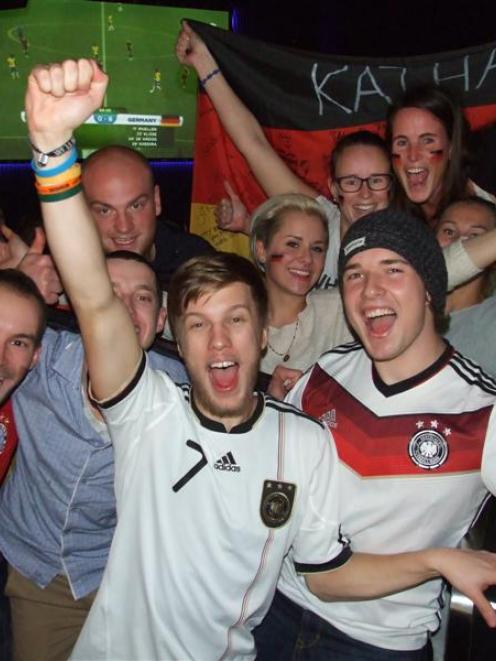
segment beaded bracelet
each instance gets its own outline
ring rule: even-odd
[[[202,79],[199,81],[202,86],[205,87],[206,83],[215,76],[220,73],[220,69],[219,68],[215,68],[208,74]]]

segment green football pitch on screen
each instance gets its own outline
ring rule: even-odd
[[[150,158],[169,159],[192,157],[196,112],[197,79],[194,71],[180,65],[173,52],[182,17],[198,20],[228,29],[228,13],[219,11],[109,3],[83,0],[29,0],[25,9],[0,11],[0,95],[3,110],[0,128],[0,160],[22,160],[30,158],[23,112],[26,81],[32,66],[73,58],[86,57],[96,59],[112,79],[102,106],[76,134],[83,156],[106,144],[124,144],[138,149]]]

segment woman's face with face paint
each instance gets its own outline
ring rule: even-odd
[[[390,201],[391,185],[382,190],[371,190],[364,180],[357,192],[346,192],[338,185],[337,180],[343,181],[343,177],[352,177],[366,179],[375,175],[388,175],[391,171],[391,165],[385,153],[380,148],[370,145],[354,145],[346,148],[339,157],[335,166],[335,177],[331,185],[331,190],[334,199],[340,208],[344,230],[361,217],[373,212],[386,208]]]
[[[321,274],[324,266],[328,243],[327,236],[322,219],[314,215],[295,210],[284,212],[280,226],[271,239],[269,244],[265,247],[261,241],[257,241],[257,256],[265,264],[266,282],[270,293],[276,291],[288,293],[299,296],[305,296],[314,286]]]
[[[450,142],[444,125],[430,112],[426,110],[412,107],[399,110],[392,120],[392,157],[394,170],[409,199],[415,203],[437,205],[442,195],[445,176],[450,156]]]

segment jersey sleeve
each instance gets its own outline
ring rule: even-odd
[[[332,436],[324,429],[316,426],[318,444],[321,452],[316,454],[316,459],[309,483],[307,502],[303,503],[304,512],[301,524],[293,544],[293,560],[297,572],[304,574],[328,571],[344,564],[352,556],[348,540],[341,535],[339,499],[340,492],[338,456]]]
[[[189,378],[184,366],[180,360],[171,357],[154,350],[150,350],[147,355],[148,355],[150,366],[154,369],[166,372],[171,379],[177,384],[185,383],[189,383]]]
[[[112,398],[98,403],[107,424],[116,455],[116,462],[124,454],[130,452],[138,442],[146,442],[146,432],[149,427],[166,417],[168,412],[178,401],[178,389],[166,373],[151,368],[146,353],[144,353],[134,377],[122,391]]]

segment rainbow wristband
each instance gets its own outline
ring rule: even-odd
[[[56,202],[67,199],[77,194],[82,191],[82,187],[80,183],[72,188],[66,191],[59,193],[48,195],[39,195],[40,202],[49,203]]]
[[[69,153],[68,159],[59,165],[55,167],[48,170],[43,169],[38,167],[33,159],[31,162],[31,166],[33,170],[38,177],[49,177],[57,175],[62,173],[69,169],[77,160],[77,150],[74,146]]]

